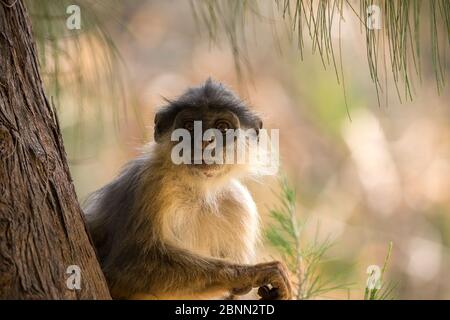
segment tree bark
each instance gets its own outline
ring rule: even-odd
[[[82,211],[78,202],[68,165],[56,114],[45,96],[42,81],[39,73],[36,49],[31,30],[31,23],[22,0],[0,0],[0,299],[109,299],[110,295],[89,236],[85,227]],[[70,275],[65,272],[70,265],[78,265],[81,270],[81,290],[69,289],[65,282]]]

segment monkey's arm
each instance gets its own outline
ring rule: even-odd
[[[112,285],[113,296],[115,286],[121,292],[128,291],[130,295],[137,294],[151,294],[157,297],[169,294],[174,295],[193,295],[220,292],[225,293],[230,291],[235,294],[245,294],[253,288],[271,285],[276,291],[277,298],[288,300],[291,296],[291,290],[287,272],[282,264],[278,262],[273,262],[254,265],[239,265],[230,263],[224,260],[199,256],[186,250],[166,244],[153,248],[145,254],[140,256],[140,260],[132,263],[126,263],[125,268],[113,268],[116,272],[109,272],[106,268],[106,274]],[[126,257],[122,257],[122,263],[126,262]]]

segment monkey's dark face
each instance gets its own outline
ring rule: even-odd
[[[176,131],[190,134],[189,146],[190,150],[183,149],[181,153],[188,151],[189,155],[180,154],[180,156],[187,156],[191,160],[189,164],[191,169],[206,172],[207,177],[215,172],[224,171],[226,166],[229,162],[225,161],[227,153],[230,154],[230,150],[236,150],[237,132],[252,129],[257,135],[262,126],[262,122],[256,114],[250,111],[242,101],[222,85],[208,80],[203,86],[190,89],[177,100],[170,102],[168,106],[159,111],[155,118],[155,142],[160,143],[167,143],[173,146],[179,143],[179,139],[170,139]],[[221,163],[206,161],[205,153],[215,157],[221,157],[225,160]]]
[[[186,108],[178,113],[174,122],[174,130],[183,129],[189,133],[189,138],[187,142],[189,144],[190,164],[194,170],[213,171],[219,170],[222,164],[225,164],[227,152],[234,151],[237,137],[226,136],[240,129],[240,122],[238,117],[233,113],[226,110],[222,110],[190,108]],[[183,150],[180,150],[180,156],[183,156]],[[175,145],[179,141],[173,141]]]

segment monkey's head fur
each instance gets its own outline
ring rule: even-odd
[[[217,138],[211,137],[205,141],[203,134],[207,129],[217,129],[216,132],[223,132],[223,143],[219,144],[220,156],[224,158],[232,150],[237,151],[239,143],[235,137],[230,140],[227,139],[227,132],[255,132],[254,139],[258,139],[259,132],[262,127],[262,121],[256,113],[250,110],[244,102],[235,95],[232,91],[222,84],[209,79],[198,87],[191,87],[176,100],[165,100],[169,103],[159,110],[155,117],[154,139],[159,150],[158,154],[165,154],[168,165],[174,147],[180,141],[173,141],[172,133],[177,129],[183,129],[187,132],[192,133],[190,143],[190,154],[187,158],[192,158],[191,163],[173,164],[172,170],[179,170],[181,174],[185,174],[202,179],[216,178],[245,173],[253,169],[246,161],[239,163],[235,162],[211,163],[205,162],[204,157],[200,161],[194,162],[195,149],[199,147],[194,142],[197,138],[193,135],[198,133],[194,128],[201,120],[200,140],[201,154],[213,141],[217,148]],[[248,142],[244,147],[248,155],[250,146]],[[231,145],[225,141],[233,141]],[[213,154],[218,151],[212,151]]]

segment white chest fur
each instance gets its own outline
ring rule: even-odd
[[[165,240],[173,244],[201,255],[218,257],[241,263],[250,263],[253,259],[258,236],[259,222],[256,206],[247,189],[239,181],[234,181],[225,187],[200,198],[195,195],[173,199],[168,212],[163,215],[163,235]]]

